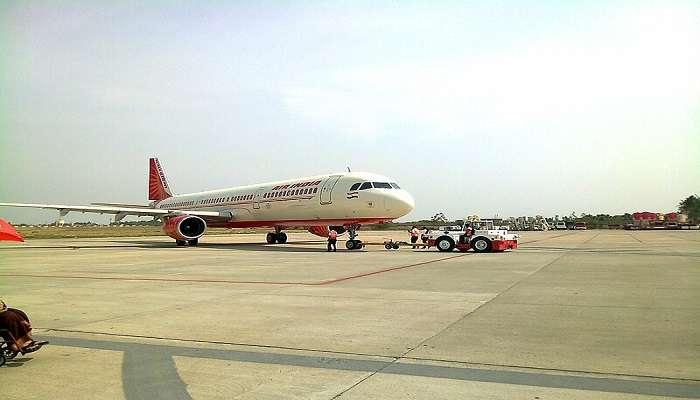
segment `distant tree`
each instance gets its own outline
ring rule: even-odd
[[[436,213],[435,215],[431,217],[431,222],[443,223],[448,221],[447,217],[443,214],[445,213]]]
[[[700,197],[697,195],[692,195],[685,199],[680,202],[678,208],[681,213],[686,214],[691,221],[696,222],[700,222]]]

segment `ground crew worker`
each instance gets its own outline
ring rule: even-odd
[[[334,252],[336,251],[337,233],[334,229],[330,229],[329,231],[328,238],[328,252],[332,251]]]
[[[421,240],[423,244],[427,244],[430,234],[430,229],[427,227],[423,227],[423,232],[421,235]]]
[[[410,239],[413,246],[411,247],[416,250],[417,246],[416,244],[420,234],[418,228],[414,225],[410,231]]]

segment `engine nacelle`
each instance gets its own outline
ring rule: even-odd
[[[347,231],[346,227],[340,226],[312,226],[307,230],[311,233],[317,236],[327,238],[329,234],[330,229],[335,230],[339,235]]]
[[[167,235],[176,240],[183,241],[197,239],[205,234],[207,226],[205,221],[199,217],[191,215],[183,215],[175,217],[167,219],[163,225],[163,230]]]

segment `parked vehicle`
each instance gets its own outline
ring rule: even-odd
[[[519,235],[515,234],[509,234],[506,229],[495,229],[493,221],[485,220],[487,221],[468,221],[458,230],[446,230],[433,232],[428,239],[428,245],[437,247],[440,252],[451,252],[456,248],[463,252],[469,250],[470,248],[479,253],[488,252],[498,252],[517,248]],[[471,237],[467,238],[464,234],[466,230],[466,224],[470,224],[474,229]]]

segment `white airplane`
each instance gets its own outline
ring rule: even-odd
[[[149,206],[106,203],[94,203],[90,206],[10,203],[0,203],[0,206],[37,208],[59,210],[59,222],[70,212],[84,212],[115,215],[115,222],[127,216],[149,216],[163,220],[163,231],[175,240],[178,246],[196,245],[208,227],[238,228],[247,227],[273,227],[274,231],[267,234],[267,243],[286,243],[287,236],[282,229],[289,227],[308,227],[310,232],[319,236],[327,236],[330,227],[341,233],[348,232],[350,237],[346,244],[347,249],[358,249],[363,247],[362,241],[357,240],[357,231],[362,224],[380,223],[393,220],[412,212],[415,203],[411,195],[396,184],[392,179],[376,174],[357,172],[338,173],[203,192],[179,195],[173,195],[157,158],[150,158],[149,163]]]

